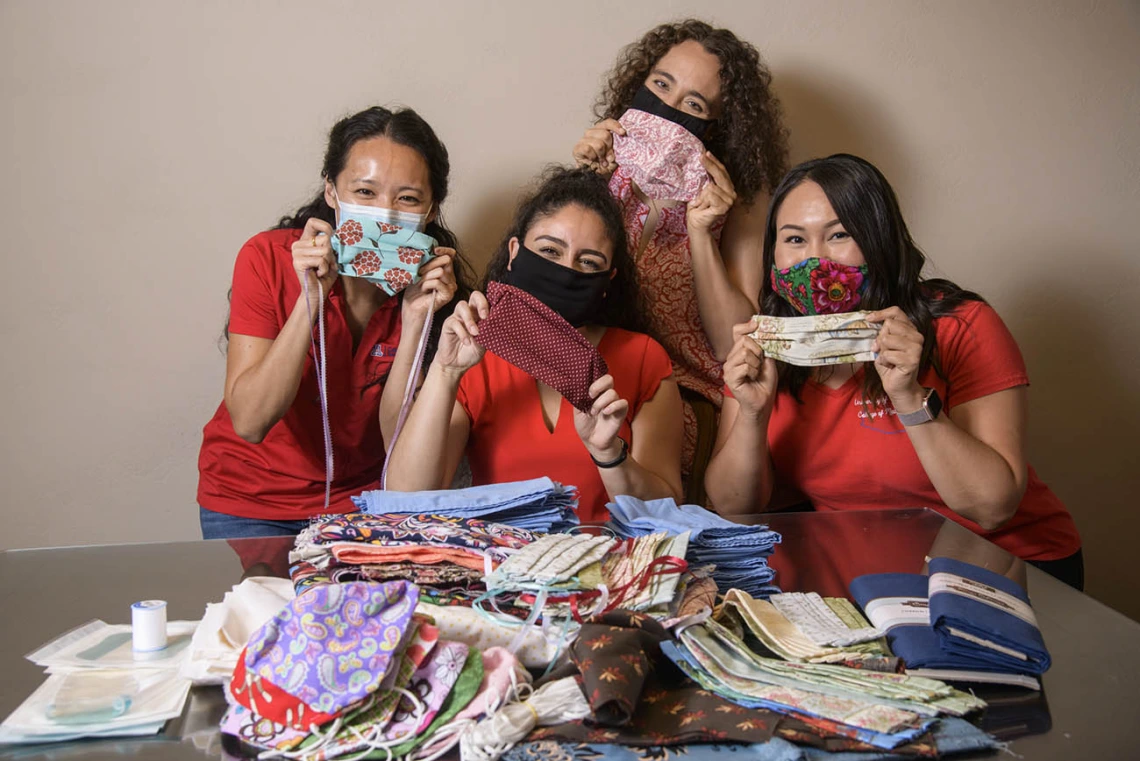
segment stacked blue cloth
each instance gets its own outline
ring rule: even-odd
[[[990,672],[1039,676],[1050,667],[1050,659],[1024,589],[1009,579],[977,566],[948,558],[933,558],[929,564],[930,576],[896,573],[865,575],[852,580],[849,591],[874,625],[887,629],[891,649],[905,661],[908,668]]]
[[[360,511],[372,514],[407,514],[422,513],[467,518],[479,518],[486,521],[505,524],[537,532],[561,532],[578,525],[579,521],[575,513],[578,502],[576,487],[562,485],[544,477],[538,479],[449,490],[406,492],[377,490],[365,492],[351,499]]]
[[[610,526],[619,536],[629,538],[664,531],[675,534],[691,531],[686,558],[695,565],[715,564],[714,579],[722,592],[734,588],[742,589],[754,597],[764,598],[781,591],[773,582],[775,572],[766,561],[782,538],[765,525],[743,525],[734,523],[696,505],[677,505],[673,499],[644,500],[622,495],[608,505],[611,517]]]

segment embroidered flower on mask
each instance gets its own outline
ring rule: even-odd
[[[423,251],[409,247],[399,247],[397,251],[399,259],[402,263],[410,265],[418,265],[423,258]]]
[[[352,265],[357,275],[365,275],[372,274],[380,270],[381,264],[379,256],[374,251],[365,251],[356,256],[352,261]]]
[[[389,269],[383,276],[392,290],[397,293],[401,291],[412,283],[412,274],[405,270],[395,269]]]

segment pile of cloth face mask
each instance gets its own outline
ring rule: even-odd
[[[455,744],[455,727],[477,719],[509,698],[529,679],[512,655],[498,648],[482,652],[442,637],[431,619],[416,612],[419,588],[405,581],[357,582],[314,586],[296,597],[290,604],[251,636],[225,692],[230,706],[221,724],[222,732],[258,751],[261,758],[285,757],[315,761],[374,753],[379,757],[433,757]]]
[[[786,715],[821,720],[843,729],[844,733],[876,748],[892,749],[910,742],[932,730],[939,716],[961,717],[986,707],[984,701],[935,680],[901,674],[863,670],[840,665],[790,662],[761,655],[749,648],[742,637],[716,621],[710,620],[680,629],[677,641],[662,643],[662,651],[693,680],[731,702],[750,708],[762,708]]]
[[[578,502],[576,487],[563,485],[545,477],[530,480],[457,489],[417,492],[367,491],[351,499],[361,512],[375,514],[430,514],[461,518],[478,518],[489,522],[506,524],[531,531],[547,533],[565,531],[579,524],[575,512]]]
[[[636,537],[655,532],[679,533],[689,532],[686,559],[694,565],[716,565],[712,577],[721,589],[739,588],[755,597],[765,597],[780,590],[774,583],[775,571],[768,566],[767,559],[781,540],[781,536],[764,525],[743,525],[734,523],[696,505],[677,505],[671,498],[645,501],[630,496],[618,496],[608,506],[611,517],[609,526],[619,537]]]
[[[683,595],[678,595],[680,580],[689,569],[684,557],[689,537],[687,533],[672,536],[662,532],[624,540],[585,534],[550,534],[540,538],[510,558],[484,579],[487,590],[486,596],[497,608],[502,597],[514,595],[517,606],[531,609],[526,623],[561,621],[567,623],[618,608],[645,612],[664,618],[674,614],[683,601]]]

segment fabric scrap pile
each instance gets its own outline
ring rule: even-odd
[[[472,722],[511,696],[529,677],[511,654],[498,648],[482,653],[464,644],[443,639],[431,619],[416,613],[420,589],[405,580],[382,582],[364,581],[314,585],[299,595],[252,636],[236,666],[226,694],[230,706],[222,722],[222,732],[236,738],[261,758],[284,757],[315,761],[376,752],[377,757],[429,757],[448,750],[458,739],[457,727]]]
[[[562,485],[546,477],[516,482],[437,491],[401,492],[378,490],[365,492],[351,499],[361,512],[373,514],[430,514],[461,518],[478,518],[489,522],[506,524],[536,532],[548,533],[568,530],[579,523],[575,510],[578,504],[576,487]]]
[[[950,558],[940,557],[929,560],[929,575],[896,573],[864,575],[853,580],[850,587],[853,596],[873,623],[887,633],[892,650],[906,662],[907,669],[941,673],[944,678],[960,678],[972,681],[1001,681],[1039,689],[1038,677],[1049,668],[1051,661],[1025,589],[1012,580],[981,567]]]
[[[774,583],[775,571],[769,567],[767,559],[781,540],[781,536],[764,525],[743,525],[732,522],[696,505],[678,505],[671,499],[644,501],[628,496],[618,496],[608,506],[611,516],[610,526],[620,537],[635,537],[662,531],[672,534],[690,533],[686,558],[695,565],[716,565],[712,576],[721,590],[738,588],[755,597],[764,597],[780,591]]]

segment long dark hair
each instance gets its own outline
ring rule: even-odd
[[[618,119],[630,106],[636,93],[658,61],[677,44],[690,40],[698,42],[720,61],[722,112],[707,139],[708,148],[726,166],[736,191],[745,202],[751,202],[760,191],[774,188],[787,169],[787,131],[783,125],[781,104],[771,88],[771,74],[755,47],[739,38],[731,31],[694,19],[659,25],[622,50],[594,109],[596,117]]]
[[[589,169],[556,167],[547,168],[541,176],[535,189],[520,202],[512,223],[489,262],[482,287],[491,282],[505,281],[509,259],[509,241],[516,236],[521,243],[536,220],[550,216],[569,205],[576,205],[599,215],[613,248],[611,265],[616,271],[599,314],[591,322],[595,324],[646,333],[636,272],[629,250],[621,212],[604,179]]]
[[[939,376],[945,378],[940,364],[933,321],[952,314],[965,301],[983,301],[982,297],[945,279],[925,279],[921,274],[927,258],[912,239],[893,189],[880,171],[864,159],[848,154],[836,154],[825,158],[807,161],[791,169],[774,191],[768,211],[763,251],[763,279],[761,289],[761,309],[764,314],[779,316],[799,316],[792,306],[772,288],[771,279],[777,235],[777,215],[784,200],[793,189],[810,179],[823,189],[839,220],[861,250],[869,269],[860,308],[874,310],[898,305],[924,338],[919,373],[932,367]],[[781,364],[780,381],[797,399],[812,369]],[[863,397],[866,404],[879,404],[885,397],[878,372],[866,371],[864,380]]]
[[[439,245],[457,249],[457,239],[443,221],[442,207],[449,190],[450,163],[447,149],[427,122],[411,108],[391,110],[377,105],[337,121],[330,131],[320,177],[334,182],[344,169],[350,150],[357,142],[378,137],[384,137],[416,151],[427,163],[433,202],[437,211],[434,220],[427,224],[425,230]],[[436,316],[427,348],[427,361],[434,355],[443,321],[452,311],[456,302],[469,296],[474,276],[466,259],[457,251],[453,264],[458,288],[455,297]],[[274,229],[303,229],[310,218],[317,218],[335,226],[335,210],[326,203],[323,186],[308,203],[280,219]]]

